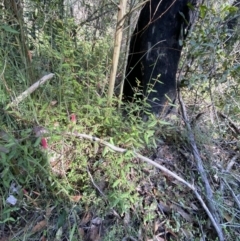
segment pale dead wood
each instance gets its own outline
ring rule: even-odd
[[[143,161],[148,163],[156,167],[161,170],[165,173],[171,176],[179,181],[190,188],[190,189],[195,190],[195,187],[186,181],[175,173],[169,170],[165,167],[142,155],[136,152],[133,152],[134,155]],[[128,151],[127,149],[121,148],[107,142],[101,139],[90,135],[78,133],[66,132],[65,135],[73,136],[75,137],[87,139],[94,142],[98,142],[108,147],[117,152],[124,153]]]
[[[225,184],[226,184],[232,195],[240,211],[240,202],[238,198],[235,194],[233,190],[227,182],[223,179],[222,179]]]
[[[104,200],[107,205],[109,204],[107,197],[100,188],[95,182],[90,172],[88,167],[87,166],[87,171],[93,185],[98,191],[102,196]],[[121,220],[121,218],[119,214],[114,210],[116,209],[111,208],[112,214],[120,220]]]
[[[18,105],[20,102],[32,93],[40,86],[50,79],[53,78],[54,74],[52,73],[49,74],[44,76],[39,80],[36,82],[26,90],[17,97],[10,103],[6,106],[6,110],[7,109],[10,107]]]
[[[122,241],[126,241],[130,240],[133,241],[137,241],[137,239],[135,239],[135,238],[131,236],[126,236],[128,237],[124,237],[122,240]]]
[[[121,106],[121,102],[123,98],[123,90],[125,78],[127,65],[128,61],[128,55],[130,46],[130,42],[132,31],[132,27],[131,29],[132,23],[132,14],[127,14],[129,15],[125,17],[128,17],[128,29],[126,42],[124,54],[124,61],[122,79],[120,85],[120,90],[119,97],[120,103],[119,101],[118,108],[122,107]],[[130,11],[132,7],[133,6],[130,6]],[[132,5],[132,2],[129,4]]]
[[[212,193],[211,188],[207,187],[208,188],[207,193],[206,192],[207,198],[208,206],[206,204],[194,185],[188,182],[175,173],[171,171],[165,167],[146,157],[140,154],[135,151],[133,151],[133,153],[136,157],[145,162],[159,169],[168,175],[179,181],[186,186],[191,190],[192,190],[196,197],[199,201],[201,205],[206,212],[214,227],[218,235],[219,239],[219,241],[224,241],[224,237],[218,220],[216,216],[216,209],[215,211],[214,209],[215,213],[213,213],[212,208],[212,206],[208,207],[210,202],[211,201],[210,205],[214,205],[213,202],[213,197]],[[65,132],[60,134],[83,139],[87,139],[94,142],[97,142],[106,146],[117,152],[124,153],[128,151],[127,149],[122,148],[118,147],[99,138],[89,135],[83,133],[71,132]],[[190,141],[194,157],[197,159],[197,162],[200,167],[198,165],[198,170],[201,175],[204,184],[207,185],[206,181],[210,187],[207,179],[205,170],[204,169],[202,164],[202,160],[199,161],[200,157],[196,145],[193,134],[190,127],[189,123],[187,122],[189,126],[192,135]],[[102,195],[103,197],[105,196],[96,185],[90,175],[90,177],[94,185]],[[210,201],[209,198],[209,192],[210,192],[212,196],[211,197],[212,199]],[[186,110],[185,112],[184,116],[186,116]],[[182,107],[185,108],[185,106]]]
[[[112,67],[110,75],[108,93],[108,99],[110,105],[111,103],[114,90],[115,81],[116,77],[117,69],[120,53],[122,38],[124,23],[125,17],[124,17],[126,9],[127,1],[125,0],[121,0],[119,1],[118,12],[117,23],[115,35],[114,48],[113,56],[112,61]]]
[[[142,155],[134,151],[134,155],[141,160],[156,167],[168,175],[174,178],[182,183],[186,186],[193,191],[196,197],[199,201],[203,208],[206,212],[216,230],[217,233],[220,241],[224,241],[222,231],[217,221],[215,221],[215,217],[214,217],[201,196],[198,192],[194,185],[191,184],[179,176],[175,173],[169,170],[165,167]],[[66,132],[65,135],[74,136],[74,137],[87,139],[91,141],[98,142],[110,148],[115,151],[122,153],[124,153],[128,151],[128,150],[123,148],[117,147],[99,138],[95,137],[85,134],[78,133]]]
[[[100,188],[95,182],[89,170],[89,168],[87,168],[87,171],[93,185],[98,191],[102,196],[107,203],[107,198],[105,194],[104,194]]]
[[[147,0],[143,2],[138,4],[138,5],[129,11],[126,15],[131,14],[135,11],[140,9],[140,7],[141,9],[143,5],[150,1],[151,0]]]
[[[234,131],[237,135],[240,135],[240,128],[227,116],[219,111],[217,111],[218,115],[224,119],[226,119],[229,123],[230,126]]]
[[[228,172],[232,169],[233,165],[237,162],[236,161],[240,156],[239,154],[236,154],[230,161],[227,166],[226,171]]]
[[[214,203],[214,199],[212,190],[208,180],[206,172],[204,168],[202,159],[201,159],[199,151],[197,147],[193,132],[191,128],[189,118],[188,119],[186,108],[181,95],[180,91],[178,91],[178,97],[184,122],[187,130],[188,132],[188,138],[190,146],[192,150],[192,153],[196,162],[197,166],[198,173],[200,174],[202,181],[204,185],[206,198],[207,200],[207,206],[209,207],[204,207],[206,203],[201,203],[204,209],[209,211],[208,212],[206,211],[217,233],[219,240],[220,241],[225,241],[223,233],[219,220],[220,220],[218,211],[217,211]],[[198,199],[198,194],[194,192],[197,197]]]

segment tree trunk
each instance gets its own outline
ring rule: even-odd
[[[151,0],[145,4],[140,14],[137,25],[133,34],[130,45],[130,50],[128,60],[128,65],[126,71],[126,79],[124,87],[124,92],[125,100],[132,101],[135,93],[141,91],[142,95],[142,98],[147,98],[147,101],[151,107],[151,111],[159,115],[163,110],[166,114],[170,108],[169,104],[174,103],[176,96],[176,75],[184,38],[186,37],[189,29],[195,18],[194,13],[195,13],[194,9],[200,0],[161,0]]]

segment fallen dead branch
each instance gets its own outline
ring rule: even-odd
[[[18,105],[20,102],[32,93],[40,86],[46,82],[46,81],[50,79],[55,75],[52,73],[49,74],[44,76],[39,80],[36,82],[26,90],[17,97],[10,103],[6,106],[6,110],[7,109],[10,107]]]
[[[178,91],[178,96],[182,114],[185,125],[188,132],[188,138],[189,142],[192,152],[193,155],[197,165],[197,169],[201,177],[202,181],[204,185],[206,198],[207,200],[207,206],[209,207],[204,207],[205,203],[200,202],[207,213],[217,233],[219,240],[220,241],[225,241],[223,233],[219,220],[220,220],[219,215],[214,204],[213,192],[209,183],[206,172],[204,168],[202,160],[198,149],[196,143],[193,132],[190,125],[189,118],[188,118],[185,105],[182,99],[180,91]],[[199,201],[200,201],[198,197],[199,194],[194,191],[195,194]]]
[[[143,156],[140,154],[136,152],[133,152],[135,156],[142,160],[156,167],[161,170],[165,173],[171,176],[184,184],[190,188],[190,189],[195,190],[195,187],[186,181],[175,173],[169,170],[165,167],[159,164],[148,158]],[[67,132],[64,134],[71,136],[75,136],[75,137],[87,139],[94,142],[98,142],[110,148],[115,151],[122,153],[124,153],[128,151],[128,150],[123,148],[117,147],[99,138],[91,136],[86,134],[76,133]]]
[[[223,181],[226,185],[230,191],[233,197],[233,198],[235,201],[240,211],[240,200],[239,199],[235,194],[233,190],[229,184],[223,179]]]
[[[194,185],[191,184],[179,176],[175,173],[169,170],[165,167],[142,155],[134,151],[134,155],[141,160],[150,164],[154,166],[170,176],[174,178],[182,183],[186,186],[193,191],[196,197],[199,201],[203,208],[206,212],[216,230],[217,233],[220,241],[224,241],[222,230],[217,219],[216,221],[214,216],[207,206],[198,192]],[[67,132],[63,134],[70,136],[74,136],[74,137],[87,139],[94,142],[97,142],[106,146],[107,146],[113,150],[118,152],[123,153],[127,152],[128,150],[123,148],[117,147],[99,138],[95,137],[86,134]]]
[[[232,157],[234,158],[231,158],[231,159],[227,166],[226,171],[229,172],[230,172],[230,171],[235,163],[236,163],[237,159],[239,159],[240,155],[238,152],[237,154]]]
[[[219,112],[217,112],[220,117],[227,120],[229,122],[229,126],[233,129],[233,133],[234,131],[236,135],[240,135],[240,130],[239,128],[229,117],[222,113],[218,111]]]

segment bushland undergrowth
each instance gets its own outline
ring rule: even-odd
[[[119,100],[114,96],[112,108],[107,105],[106,90],[111,65],[112,45],[111,34],[91,40],[83,28],[78,31],[76,39],[71,37],[74,22],[64,22],[59,22],[50,26],[55,34],[54,42],[49,32],[43,30],[38,33],[38,38],[29,38],[29,44],[33,45],[31,66],[35,74],[35,80],[28,78],[28,70],[19,53],[21,45],[18,41],[11,43],[12,38],[18,39],[17,31],[10,26],[3,28],[2,36],[6,42],[1,44],[0,63],[0,113],[0,182],[0,240],[166,240],[216,240],[216,236],[205,213],[192,193],[171,177],[140,161],[133,153],[138,151],[170,169],[191,183],[195,183],[201,193],[203,193],[202,183],[197,174],[194,159],[189,149],[188,134],[179,113],[166,120],[149,115],[148,121],[143,122],[140,115],[142,108],[138,103],[117,108]],[[190,70],[186,70],[188,61],[182,62],[185,75],[179,77],[181,81],[185,78],[189,81],[183,89],[193,129],[214,194],[217,206],[221,214],[221,222],[228,240],[237,240],[239,233],[239,170],[239,142],[235,127],[238,126],[238,64],[237,59],[228,59],[220,44],[215,44],[214,37],[225,38],[225,30],[218,35],[219,29],[205,27],[200,24],[195,27],[200,34],[192,34],[185,51],[187,58],[196,59]],[[54,77],[17,105],[6,109],[7,104],[29,87],[33,82],[49,72],[54,72]],[[118,153],[100,143],[74,137],[71,133],[83,133],[100,138],[116,146],[128,149],[127,153]],[[201,13],[207,20],[212,19],[220,23],[231,9],[222,9],[222,19],[217,18],[215,10],[202,8]],[[210,55],[214,59],[213,63],[217,71],[209,72],[212,67],[206,62]],[[226,114],[226,117],[216,115],[218,111]],[[218,80],[219,76],[226,78]],[[212,48],[215,54],[211,55]]]

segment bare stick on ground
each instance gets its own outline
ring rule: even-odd
[[[198,192],[194,185],[191,184],[185,180],[175,173],[169,170],[165,167],[142,155],[136,152],[133,152],[136,157],[145,162],[154,166],[170,176],[171,176],[182,183],[186,186],[193,191],[196,197],[199,201],[201,205],[206,212],[212,223],[218,235],[219,239],[219,241],[224,241],[222,230],[218,222],[219,221],[215,219],[215,217],[205,203],[203,199],[199,193]],[[113,150],[118,152],[123,153],[127,152],[127,149],[117,147],[99,138],[91,136],[86,134],[76,133],[66,132],[65,135],[74,136],[78,138],[82,138],[87,139],[91,141],[98,142],[103,145],[107,146]]]
[[[213,220],[212,218],[211,221],[217,233],[219,240],[220,241],[225,241],[223,233],[219,220],[220,220],[219,215],[214,204],[214,199],[212,190],[208,180],[206,171],[205,171],[201,157],[195,141],[194,135],[190,125],[190,123],[187,115],[186,108],[181,96],[181,94],[178,90],[178,96],[181,109],[184,122],[185,122],[186,128],[188,132],[188,139],[190,146],[193,155],[197,165],[197,169],[201,177],[201,179],[204,185],[206,198],[207,200],[207,205],[212,216],[213,216]],[[195,194],[197,197],[196,193]]]
[[[14,100],[6,106],[6,110],[7,109],[10,107],[16,106],[17,105],[24,99],[32,93],[40,86],[46,82],[48,80],[52,78],[53,78],[54,74],[52,73],[49,74],[44,76],[39,80],[36,82],[20,95]]]

